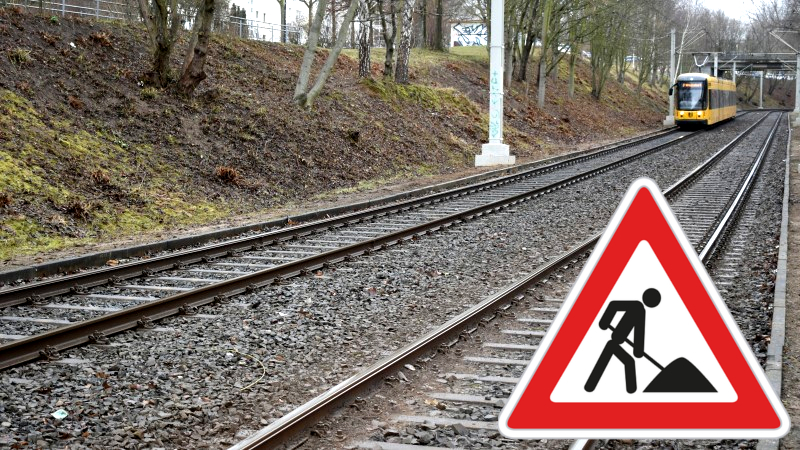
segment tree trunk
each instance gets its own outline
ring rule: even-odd
[[[422,25],[421,27],[422,31],[422,43],[421,48],[427,48],[428,44],[428,20],[427,13],[428,9],[427,6],[428,0],[422,0],[420,15],[421,13]],[[487,51],[490,49],[487,45]]]
[[[527,80],[527,68],[530,56],[529,52],[525,51],[524,47],[520,50],[519,61],[519,66],[516,78],[516,80],[522,82]]]
[[[196,12],[191,34],[190,40],[184,60],[184,62],[181,71],[182,74],[185,74],[194,57],[194,49],[196,46],[199,32],[202,21],[201,19],[202,5]]]
[[[391,22],[391,32],[387,25],[383,2],[382,0],[378,0],[385,45],[386,50],[385,55],[383,76],[390,79],[393,74],[394,58],[394,52],[396,33],[396,28],[395,7],[394,0],[390,0],[390,9],[389,14]]]
[[[758,88],[754,86],[752,86],[753,88],[750,92],[749,88],[752,83],[751,84],[749,79],[748,82],[745,86],[745,93],[746,97],[745,99],[745,103],[750,104],[755,94],[758,90]]]
[[[549,48],[549,27],[550,13],[552,9],[552,1],[546,1],[543,8],[541,36],[541,52],[538,65],[537,84],[537,104],[539,108],[543,108],[545,104],[546,80],[546,72],[547,64],[546,59]]]
[[[185,68],[181,77],[178,83],[178,91],[185,96],[191,96],[196,88],[207,76],[204,70],[211,27],[213,21],[215,5],[215,0],[203,0],[202,5],[198,11],[195,20],[200,22],[201,24],[197,30],[197,38],[192,40],[196,44],[189,49],[192,56],[190,61]]]
[[[350,44],[349,42],[350,47],[355,48],[357,44],[356,43],[355,22],[356,21],[352,21],[350,25]]]
[[[174,43],[181,26],[178,8],[177,0],[170,0],[169,6],[166,0],[155,0],[153,9],[147,0],[139,0],[140,13],[147,29],[152,53],[152,62],[151,71],[145,75],[149,83],[153,84],[159,87],[164,87],[169,83],[170,71],[169,61]]]
[[[518,81],[523,81],[527,80],[527,69],[537,36],[537,30],[530,30],[526,35],[520,57],[518,77]]]
[[[398,49],[397,62],[395,74],[395,82],[403,84],[408,84],[408,67],[411,42],[412,22],[412,14],[414,6],[414,0],[405,0],[402,17],[402,30]]]
[[[543,108],[545,104],[546,81],[547,71],[547,57],[550,47],[553,43],[553,38],[550,33],[550,23],[552,15],[553,5],[553,0],[546,0],[543,5],[542,10],[541,47],[541,53],[539,61],[539,68],[537,76],[537,104],[539,108]]]
[[[359,20],[360,24],[358,36],[359,60],[359,78],[371,77],[371,66],[370,53],[371,43],[369,39],[370,32],[368,22],[369,13],[368,0],[360,0],[359,11]]]
[[[331,27],[331,45],[336,38],[338,36],[337,31],[337,25],[336,16],[337,12],[336,5],[336,0],[331,0],[330,3]]]
[[[648,83],[651,87],[655,87],[658,74],[658,64],[654,63],[652,67],[651,72],[650,78]]]
[[[321,26],[324,18],[328,0],[318,0],[316,13],[311,21],[311,27],[304,54],[294,94],[294,98],[299,104],[303,104],[298,100],[305,97],[311,69],[314,60],[320,34]]]
[[[570,56],[569,61],[568,89],[568,97],[573,100],[575,96],[575,69],[577,58],[577,50],[573,50],[577,47],[572,47],[573,51]]]
[[[620,63],[618,59],[617,68],[617,82],[621,84],[624,82],[626,69],[627,69],[627,64],[625,64],[624,57],[625,59],[624,52],[621,57],[622,59],[621,58],[622,63]]]
[[[546,79],[546,62],[544,54],[543,54],[539,61],[538,83],[537,90],[537,104],[539,108],[543,108],[545,105]]]
[[[779,84],[777,79],[771,78],[769,79],[768,80],[768,89],[767,94],[771,96]]]
[[[287,27],[287,0],[278,0],[280,7],[280,14],[281,28],[280,32],[281,34],[280,38],[280,42],[285,43],[287,42],[287,36],[288,32]]]
[[[162,41],[162,42],[157,43],[153,58],[153,64],[152,71],[148,77],[151,83],[159,87],[166,87],[171,76],[171,72],[169,64],[170,54],[171,56],[172,46]]]
[[[308,34],[310,38],[313,19],[314,15],[313,6],[313,2],[309,0],[308,7]]]
[[[369,18],[368,39],[369,45],[371,49],[371,46],[374,42],[374,29],[373,24],[372,11],[370,11]]]
[[[513,64],[514,60],[513,58],[515,47],[515,42],[513,30],[505,29],[504,32],[504,39],[503,60],[504,64],[503,83],[505,87],[510,89],[511,83],[513,79]]]
[[[295,97],[295,101],[301,106],[305,108],[311,108],[314,100],[320,93],[344,45],[346,39],[349,26],[355,15],[359,2],[358,0],[352,0],[344,17],[339,34],[338,34],[334,45],[329,53],[325,63],[321,70],[313,87],[308,92]]]
[[[435,42],[432,48],[438,51],[444,51],[444,35],[443,37],[444,29],[443,31],[444,23],[444,15],[443,0],[436,0],[436,9],[437,13],[435,22],[436,26],[434,36]]]

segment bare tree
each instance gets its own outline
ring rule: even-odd
[[[423,34],[422,39],[424,47],[433,50],[440,51],[444,51],[444,5],[443,0],[422,0],[421,9],[422,28]]]
[[[567,34],[568,46],[570,50],[568,62],[569,67],[568,74],[568,98],[574,98],[575,92],[575,69],[578,59],[581,54],[580,44],[584,41],[591,31],[587,24],[586,15],[586,6],[585,2],[581,2],[578,6],[568,13],[567,18]]]
[[[524,0],[520,6],[521,11],[507,15],[513,21],[515,17],[519,19],[516,25],[522,42],[518,49],[517,57],[518,63],[518,67],[516,79],[519,81],[523,81],[527,80],[528,64],[535,44],[539,37],[541,25],[539,20],[541,0]]]
[[[187,59],[184,66],[182,75],[178,83],[178,88],[179,92],[186,96],[190,96],[196,88],[207,76],[204,70],[211,28],[214,18],[215,4],[215,0],[203,0],[201,8],[198,9],[195,22],[200,24],[193,34],[190,47],[187,53]]]
[[[616,55],[621,51],[625,51],[620,44],[625,40],[622,31],[627,21],[627,11],[628,5],[626,1],[614,2],[607,0],[602,0],[593,5],[590,16],[593,32],[590,38],[591,53],[592,87],[591,95],[596,99],[600,99]]]
[[[334,44],[311,89],[307,89],[319,38],[321,25],[324,18],[327,0],[317,0],[319,1],[302,62],[294,95],[294,100],[299,106],[309,109],[312,105],[314,100],[320,93],[343,47],[347,36],[349,25],[353,19],[358,8],[359,0],[352,0],[345,15]]]
[[[391,77],[393,73],[394,56],[396,33],[396,10],[394,0],[389,0],[389,11],[385,12],[385,6],[383,0],[377,0],[386,51],[385,55],[383,76],[387,78]],[[389,19],[389,23],[387,23],[387,15]]]
[[[286,40],[287,34],[287,0],[277,0],[279,5],[280,13],[280,42],[286,43],[287,39]]]
[[[171,74],[169,60],[176,40],[183,23],[180,17],[177,0],[152,0],[152,3],[147,0],[139,0],[139,4],[141,16],[147,30],[152,53],[151,69],[145,76],[149,83],[159,87],[164,87],[168,84]]]
[[[316,4],[317,0],[300,0],[308,9],[308,29],[307,31],[309,35],[311,34],[311,30],[313,19],[314,5]]]
[[[408,66],[411,43],[412,21],[412,14],[414,6],[414,0],[405,0],[402,17],[402,31],[398,49],[397,62],[395,74],[395,80],[397,83],[408,84]]]
[[[371,73],[371,62],[370,57],[371,43],[369,40],[370,30],[371,26],[369,22],[370,10],[368,0],[360,0],[358,16],[359,26],[358,40],[359,58],[359,78],[369,77]]]
[[[655,40],[657,16],[654,12],[649,13],[645,11],[640,11],[641,14],[638,21],[639,26],[634,28],[639,31],[635,54],[639,57],[639,64],[637,76],[637,93],[641,94],[641,89],[648,76],[651,72],[652,68],[655,63],[656,52],[655,47]],[[645,36],[649,34],[649,39]]]
[[[538,97],[537,101],[539,108],[544,106],[546,90],[546,77],[551,74],[556,77],[558,65],[566,55],[578,50],[563,43],[569,40],[570,22],[571,11],[582,8],[583,4],[577,0],[544,0],[542,16],[541,35],[542,49],[539,62],[539,68],[537,80],[537,91]]]

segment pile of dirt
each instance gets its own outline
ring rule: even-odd
[[[311,111],[300,110],[291,101],[303,47],[214,36],[206,70],[209,76],[190,100],[145,85],[140,81],[149,62],[144,30],[136,25],[40,16],[9,7],[0,10],[0,242],[0,259],[144,233],[212,223],[227,217],[260,211],[301,200],[397,180],[459,172],[471,167],[488,132],[487,58],[417,51],[411,57],[411,85],[403,86],[380,80],[380,60],[373,58],[373,80],[358,80],[356,60],[343,54],[323,93]],[[575,99],[567,100],[565,76],[548,83],[548,103],[544,109],[536,108],[534,84],[516,84],[507,96],[506,138],[518,158],[536,158],[572,149],[578,143],[611,138],[659,126],[665,105],[659,94],[646,90],[639,96],[629,87],[610,81],[602,102],[589,97],[589,67],[583,61],[578,68]],[[171,64],[180,67],[186,42],[180,42]],[[319,64],[327,54],[323,49],[316,54]]]

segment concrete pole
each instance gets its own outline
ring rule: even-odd
[[[794,113],[800,113],[800,53],[797,53],[796,58],[796,70],[795,85],[796,83],[795,90],[795,106]]]
[[[764,73],[763,69],[760,73],[760,77],[759,98],[759,109],[763,109],[763,83]]]
[[[735,85],[736,82],[736,61],[733,61],[732,76],[732,80]]]
[[[675,73],[675,52],[676,38],[674,27],[671,31],[671,41],[670,62],[669,81],[670,89],[675,81],[676,74]],[[674,126],[674,89],[673,94],[669,96],[668,114],[663,123],[666,126]]]
[[[489,142],[482,145],[482,151],[480,155],[476,155],[475,166],[485,166],[509,164],[515,164],[515,156],[510,155],[509,145],[503,144],[503,76],[504,69],[503,58],[503,47],[505,31],[504,24],[504,0],[491,0],[491,25],[490,48],[489,109]]]
[[[714,77],[717,77],[718,75],[718,53],[714,53]]]

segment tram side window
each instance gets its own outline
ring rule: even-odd
[[[704,91],[705,91],[703,82],[679,82],[677,91],[678,109],[681,110],[700,110],[705,109],[705,98]]]

